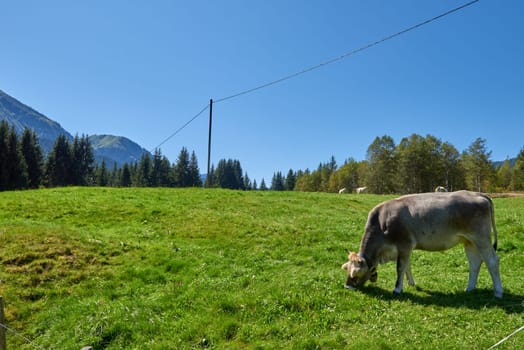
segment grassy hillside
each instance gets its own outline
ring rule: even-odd
[[[346,258],[348,248],[357,251],[368,211],[387,196],[262,192],[240,192],[220,190],[66,188],[0,193],[0,293],[5,299],[7,324],[45,349],[79,349],[87,344],[99,349],[186,349],[199,348],[222,349],[486,349],[523,324],[524,274],[524,198],[496,198],[495,202],[502,278],[506,293],[504,300],[493,299],[491,281],[484,265],[479,278],[479,289],[469,294],[462,293],[468,278],[468,264],[462,248],[457,247],[444,253],[414,252],[412,267],[418,288],[406,286],[404,295],[395,298],[391,293],[395,279],[394,264],[380,266],[378,282],[359,291],[349,291],[343,288],[346,273],[339,268]],[[9,332],[8,349],[35,349],[32,345]],[[501,345],[498,349],[518,349],[524,342],[524,331]]]

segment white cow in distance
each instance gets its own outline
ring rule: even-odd
[[[356,189],[356,193],[358,194],[362,194],[367,193],[367,187],[360,187]]]

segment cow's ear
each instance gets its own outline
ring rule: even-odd
[[[345,263],[340,267],[344,270],[348,270],[349,268],[349,263]]]
[[[351,260],[355,260],[359,258],[357,254],[358,253],[353,252],[349,252],[348,255],[348,259]]]

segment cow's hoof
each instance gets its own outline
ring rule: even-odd
[[[496,291],[494,294],[495,297],[501,299],[503,298],[503,292],[501,291]]]
[[[344,288],[351,290],[356,290],[356,288],[352,286],[348,285],[344,285]]]
[[[401,295],[401,291],[399,291],[395,289],[394,289],[392,293],[394,294],[392,295],[399,296]]]

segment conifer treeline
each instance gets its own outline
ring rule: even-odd
[[[366,161],[346,160],[342,166],[338,166],[333,156],[327,163],[320,163],[316,170],[289,170],[286,176],[276,171],[268,188],[263,178],[259,185],[244,172],[238,160],[224,159],[210,169],[210,173],[203,183],[195,153],[191,153],[184,147],[173,164],[157,149],[152,157],[144,153],[139,161],[119,167],[115,163],[109,166],[103,161],[96,166],[93,149],[87,136],[76,137],[70,143],[64,135],[58,137],[50,153],[45,158],[38,142],[36,134],[27,128],[20,137],[4,119],[0,124],[0,191],[8,190],[63,186],[161,187],[215,187],[245,190],[255,190],[337,192],[342,188],[351,193],[358,187],[366,186],[371,193],[412,193],[432,191],[436,186],[443,186],[452,191],[463,189],[478,191],[524,191],[524,147],[519,153],[513,165],[507,159],[499,168],[493,165],[484,139],[478,138],[464,152],[459,153],[454,146],[431,135],[425,137],[415,134],[402,139],[397,145],[390,136],[377,137],[368,148]]]
[[[20,141],[14,129],[9,127],[7,122],[4,120],[0,122],[0,190],[10,190],[26,188],[36,188],[40,186],[43,176],[43,158],[41,149],[37,142],[36,134],[26,129],[23,134]]]
[[[75,137],[71,144],[63,134],[57,138],[50,153],[45,158],[38,142],[36,134],[25,128],[21,140],[14,129],[4,119],[0,123],[0,191],[9,190],[37,188],[41,186],[49,187],[68,186],[156,187],[202,187],[203,183],[195,153],[190,154],[186,148],[182,148],[175,163],[171,164],[169,160],[157,149],[152,158],[147,154],[143,154],[140,160],[131,164],[127,163],[120,167],[115,164],[108,166],[104,160],[95,165],[94,152],[87,136]],[[239,160],[221,160],[206,179],[206,186],[247,190],[254,188],[247,174],[242,175],[242,169]]]
[[[156,151],[153,158],[146,154],[137,162],[119,167],[114,164],[109,168],[104,161],[95,166],[94,152],[87,136],[75,137],[71,143],[63,134],[57,138],[50,153],[45,158],[38,142],[36,134],[26,128],[20,138],[4,119],[0,124],[0,191],[9,190],[37,188],[41,186],[49,187],[68,186],[104,186],[127,187],[131,186],[142,187],[183,187],[202,186],[197,160],[194,153],[190,156],[187,149],[183,148],[176,163],[172,165],[166,157],[161,155],[160,151]]]

